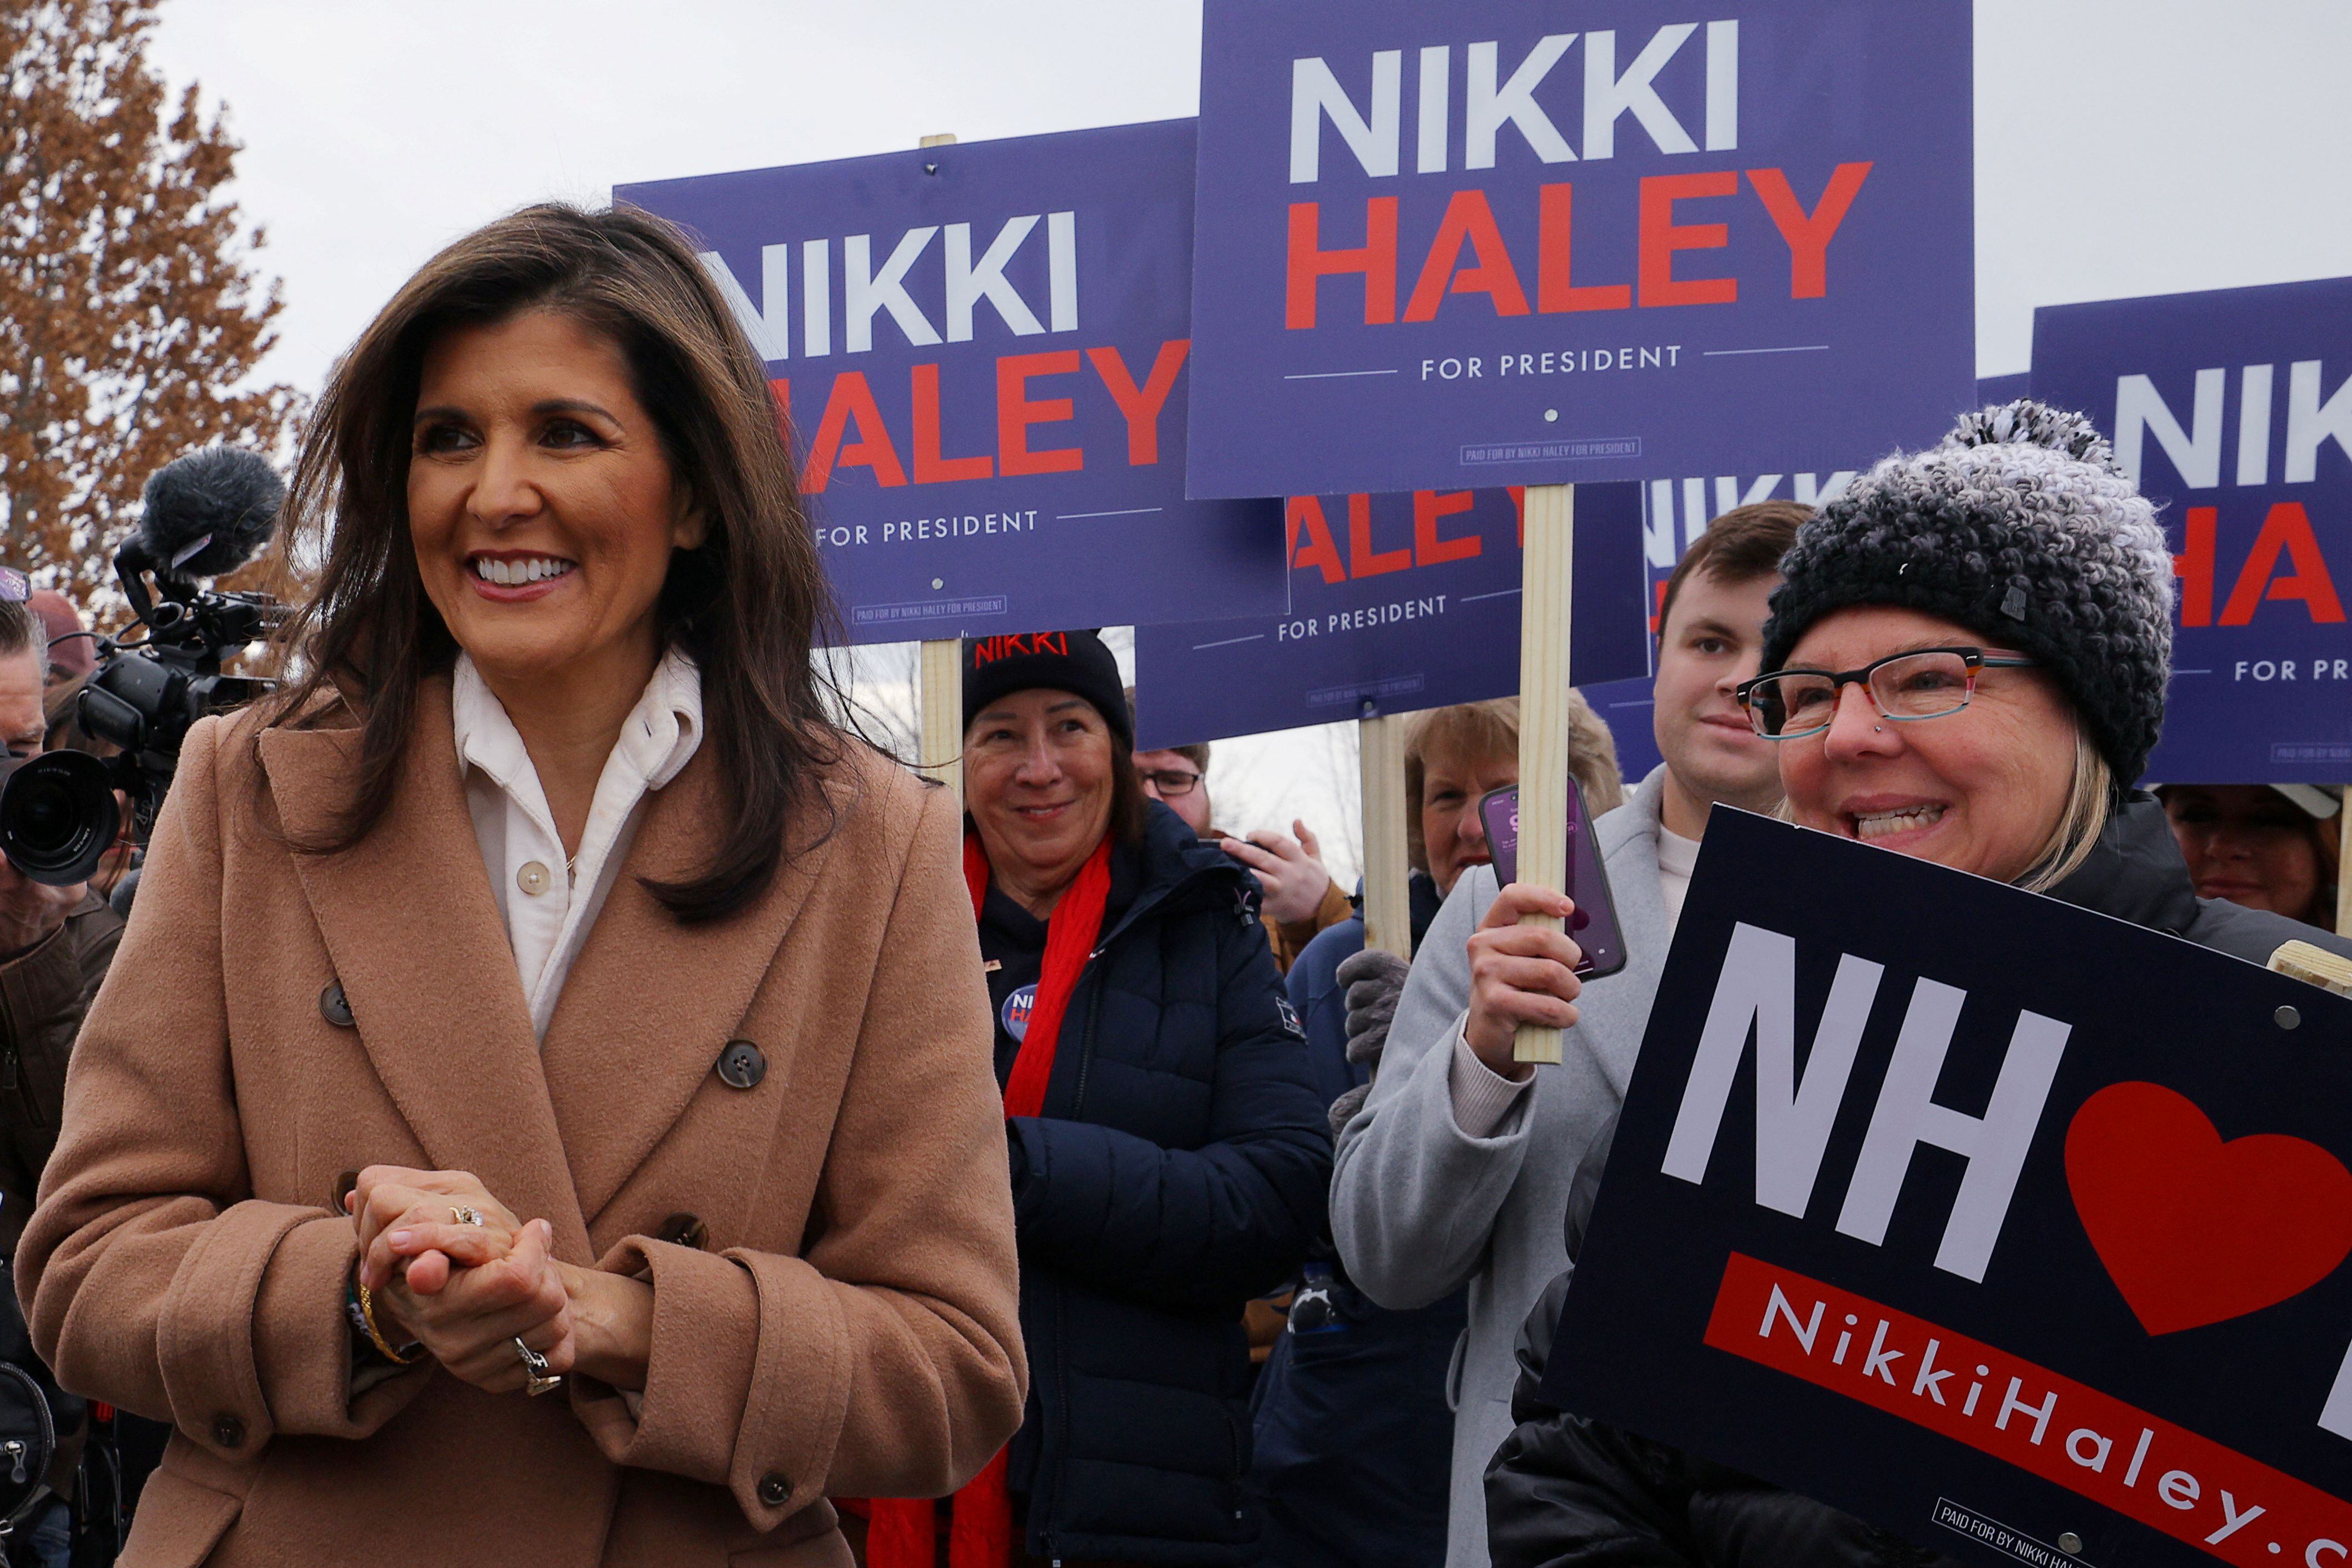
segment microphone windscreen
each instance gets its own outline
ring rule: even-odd
[[[137,531],[155,568],[184,577],[215,577],[233,571],[258,554],[269,538],[285,495],[284,486],[273,467],[258,454],[240,448],[215,446],[182,457],[154,472],[143,489],[144,510]]]

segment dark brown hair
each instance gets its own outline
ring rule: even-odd
[[[1133,845],[1143,840],[1151,802],[1143,791],[1131,751],[1120,745],[1115,732],[1111,737],[1111,763],[1112,804],[1107,833],[1113,843]]]
[[[681,921],[720,918],[759,897],[788,854],[787,826],[800,807],[824,805],[817,773],[840,759],[843,737],[829,718],[810,655],[831,605],[765,368],[686,239],[663,220],[630,208],[592,211],[544,203],[492,223],[449,246],[410,279],[334,369],[302,440],[284,518],[289,546],[324,559],[315,592],[286,634],[303,659],[304,677],[278,698],[270,721],[301,727],[324,721],[340,696],[355,695],[362,732],[354,804],[330,842],[298,847],[327,853],[355,844],[380,821],[394,796],[424,679],[453,666],[458,647],[422,586],[407,522],[406,485],[422,363],[432,344],[451,329],[499,323],[531,310],[556,312],[605,336],[619,348],[667,460],[707,521],[703,545],[673,552],[657,606],[665,640],[698,664],[716,774],[731,797],[707,868],[688,881],[646,885]]]
[[[1775,500],[1734,508],[1713,520],[1680,559],[1668,581],[1659,607],[1658,630],[1663,637],[1673,601],[1687,576],[1703,570],[1721,583],[1740,584],[1779,574],[1780,559],[1792,545],[1797,529],[1814,515],[1813,509],[1796,501]]]

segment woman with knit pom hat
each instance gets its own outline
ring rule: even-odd
[[[2082,416],[2024,400],[1967,416],[1937,447],[1885,458],[1797,532],[1765,632],[1762,672],[1738,693],[1759,733],[1777,742],[1789,816],[1801,825],[2022,887],[2262,963],[2282,942],[2299,939],[2352,956],[2352,942],[2276,914],[2199,898],[2158,802],[2133,787],[2160,732],[2170,649],[2171,556],[2152,508],[2114,463],[2107,444]],[[1494,1568],[1626,1562],[1762,1568],[1941,1561],[1848,1515],[1629,1433],[1546,1406],[1537,1395],[1571,1268],[1539,1300],[1523,1335],[1514,1430],[1487,1476]],[[1603,1141],[1580,1171],[1567,1220],[1573,1259],[1608,1146]]]
[[[2158,801],[2134,786],[2161,731],[2171,640],[2172,559],[2152,508],[2114,463],[2105,440],[2080,416],[2025,400],[1969,416],[1933,450],[1885,459],[1797,535],[1765,634],[1764,673],[1742,690],[1758,731],[1777,741],[1790,814],[1800,823],[2058,897],[2260,963],[2284,940],[2315,940],[2315,929],[2273,914],[2199,898]]]

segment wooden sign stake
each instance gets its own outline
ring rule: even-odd
[[[1412,952],[1406,813],[1412,807],[1404,798],[1404,716],[1386,714],[1359,721],[1360,795],[1363,841],[1365,945],[1410,959]]]
[[[923,640],[919,651],[919,752],[920,770],[948,785],[960,808],[963,800],[961,759],[963,727],[960,639]],[[919,148],[952,144],[957,139],[951,132],[919,137]]]
[[[927,640],[920,644],[919,681],[920,728],[919,749],[921,771],[950,787],[960,808],[963,801],[961,759],[963,725],[961,693],[961,644],[957,639]]]
[[[1566,816],[1570,778],[1568,718],[1573,523],[1573,485],[1528,486],[1524,494],[1520,713],[1518,881],[1557,891],[1566,890]],[[1563,1058],[1560,1030],[1522,1024],[1515,1034],[1514,1060],[1528,1063],[1558,1063]],[[1529,915],[1521,923],[1561,929],[1557,918]]]

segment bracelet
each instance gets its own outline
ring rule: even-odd
[[[421,1342],[413,1341],[404,1350],[396,1349],[383,1335],[373,1316],[371,1290],[368,1286],[354,1276],[352,1283],[356,1297],[347,1300],[347,1308],[354,1326],[363,1332],[378,1352],[395,1365],[409,1365],[419,1360],[424,1350]]]

